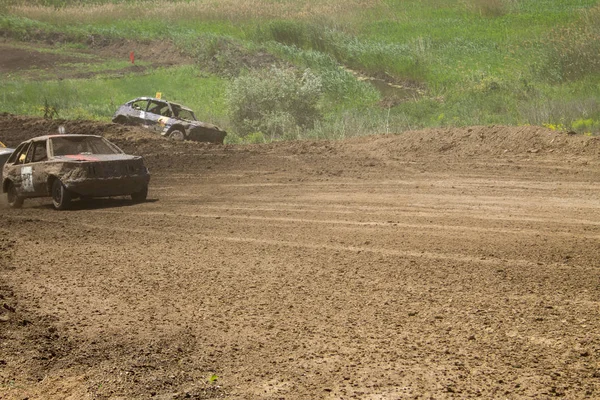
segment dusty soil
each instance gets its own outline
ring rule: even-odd
[[[0,74],[18,74],[29,79],[51,79],[88,78],[98,75],[117,75],[131,73],[140,73],[149,68],[166,67],[174,65],[191,64],[195,61],[190,57],[180,52],[168,41],[159,42],[155,41],[143,42],[123,40],[95,43],[92,36],[87,48],[76,48],[64,49],[60,52],[52,52],[62,42],[21,42],[10,39],[3,38],[0,31]],[[94,64],[101,64],[110,59],[130,62],[129,55],[133,50],[136,64],[132,64],[126,68],[116,69],[107,69],[91,72],[83,72],[73,65],[77,63]],[[139,61],[145,61],[146,65],[139,65]]]
[[[87,122],[56,122],[0,115],[0,140],[12,146],[24,138],[53,131],[62,123],[73,133],[93,132],[107,136],[131,152],[145,155],[152,174],[150,201],[137,205],[120,198],[77,203],[72,211],[54,212],[48,199],[27,201],[21,210],[9,210],[2,198],[0,213],[0,399],[172,399],[195,398],[265,399],[562,398],[600,398],[600,140],[563,134],[536,127],[483,127],[424,131],[335,142],[304,142],[249,146],[225,146],[171,142],[132,128]]]

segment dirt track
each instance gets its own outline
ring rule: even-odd
[[[72,122],[68,130],[86,129],[107,135],[125,148],[145,155],[153,175],[149,202],[137,206],[122,198],[78,204],[72,212],[53,212],[48,200],[28,201],[23,210],[8,210],[2,198],[0,225],[0,302],[4,303],[0,325],[0,399],[160,398],[302,399],[501,398],[600,398],[600,144],[598,139],[571,137],[539,128],[478,127],[356,139],[337,143],[288,143],[259,146],[215,146],[164,141],[134,130]],[[21,139],[7,134],[11,124],[28,127],[20,135],[38,132],[49,123],[4,116],[0,139],[9,143]]]

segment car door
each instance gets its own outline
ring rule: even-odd
[[[131,122],[137,125],[146,125],[146,116],[148,104],[148,100],[138,100],[130,103],[130,109],[128,112],[128,117]]]
[[[34,184],[34,170],[36,166],[33,162],[37,142],[31,142],[25,154],[25,157],[22,163],[20,174],[21,176],[21,188],[24,193],[28,196],[36,196],[36,188]]]
[[[5,169],[5,178],[10,179],[13,183],[19,195],[28,197],[33,190],[32,176],[32,170],[30,166],[25,166],[25,162],[28,151],[31,146],[31,142],[27,142],[20,145],[6,162]]]
[[[148,106],[148,110],[146,116],[146,123],[150,129],[159,133],[163,131],[164,127],[164,123],[165,117],[170,117],[172,113],[168,103],[161,101],[154,100],[150,100]]]
[[[24,168],[31,167],[31,185],[32,194],[37,196],[40,195],[44,195],[48,194],[47,182],[48,174],[47,170],[48,164],[47,140],[33,141],[28,151],[26,156]]]

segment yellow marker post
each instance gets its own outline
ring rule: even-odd
[[[161,98],[162,93],[160,92],[156,92],[156,96],[154,96],[158,99],[162,99]]]

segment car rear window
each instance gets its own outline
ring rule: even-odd
[[[180,119],[191,121],[196,121],[196,119],[194,113],[189,110],[185,109],[182,108],[176,105],[172,105],[173,111],[175,113],[175,117],[179,118]]]
[[[61,137],[51,138],[53,153],[54,156],[58,156],[84,154],[119,154],[123,152],[116,146],[101,137],[82,137],[75,136],[71,137]]]

